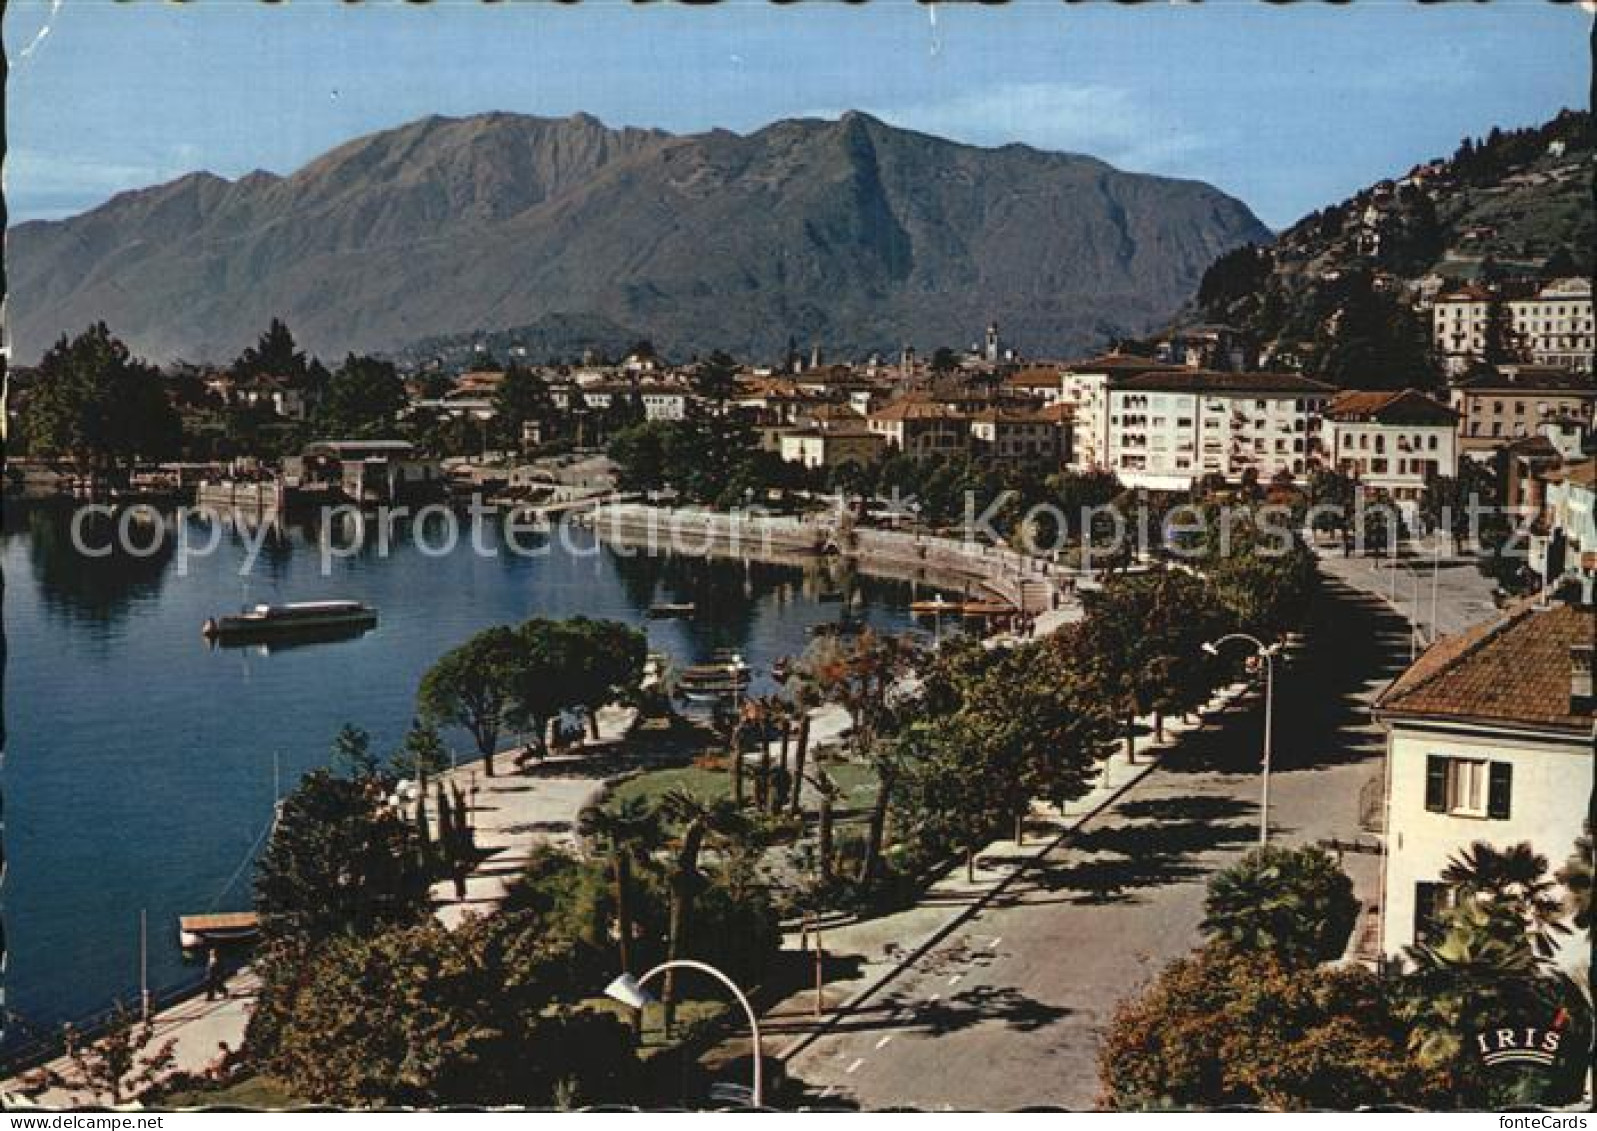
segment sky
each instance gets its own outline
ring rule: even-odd
[[[6,196],[11,222],[75,214],[126,190],[203,169],[232,179],[259,167],[285,175],[341,141],[423,117],[500,110],[556,117],[585,110],[607,123],[692,132],[719,127],[745,132],[781,118],[863,110],[893,123],[984,146],[1020,142],[1045,149],[1089,153],[1127,170],[1201,179],[1239,197],[1275,229],[1417,162],[1449,154],[1464,135],[1535,123],[1588,100],[1591,8],[1527,0],[1418,6],[1393,0],[1272,6],[1240,0],[1134,5],[1015,0],[1003,7],[878,0],[856,5],[725,0],[714,8],[670,3],[436,0],[432,3],[226,0],[10,0],[2,23],[8,62]]]

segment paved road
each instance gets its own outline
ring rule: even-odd
[[[1497,610],[1492,598],[1494,583],[1480,573],[1472,558],[1443,556],[1438,562],[1423,546],[1416,546],[1408,556],[1400,557],[1395,572],[1390,559],[1378,557],[1343,557],[1336,549],[1321,547],[1323,571],[1355,588],[1387,599],[1405,619],[1413,620],[1419,631],[1416,643],[1421,649],[1438,635],[1452,635],[1495,615]]]
[[[1097,1099],[1096,1063],[1100,1038],[1117,1002],[1197,943],[1206,876],[1256,843],[1260,712],[1246,709],[1188,738],[1184,747],[1065,847],[1054,851],[1001,901],[963,926],[787,1067],[805,1090],[798,1102],[998,1110],[1037,1105],[1089,1108]],[[1276,756],[1272,806],[1273,836],[1296,842],[1358,836],[1361,789],[1380,772],[1381,739],[1362,708],[1407,659],[1407,628],[1383,603],[1333,582],[1316,612],[1309,650],[1278,682]],[[1376,856],[1350,853],[1344,861],[1364,900],[1375,898]]]

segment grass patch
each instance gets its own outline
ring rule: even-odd
[[[215,1089],[199,1089],[175,1092],[160,1099],[159,1107],[169,1109],[197,1107],[236,1107],[278,1110],[304,1106],[304,1101],[291,1094],[281,1082],[267,1075],[251,1075]]]
[[[726,770],[709,770],[691,766],[647,771],[617,785],[605,802],[606,809],[614,809],[634,799],[641,799],[651,806],[656,805],[665,794],[674,790],[683,790],[705,801],[731,795],[730,773]]]

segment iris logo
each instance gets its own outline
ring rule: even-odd
[[[1565,1010],[1560,1008],[1550,1027],[1501,1028],[1476,1034],[1477,1047],[1484,1062],[1489,1065],[1517,1064],[1551,1066],[1557,1057],[1569,1016]]]

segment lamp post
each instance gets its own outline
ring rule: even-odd
[[[1273,661],[1280,648],[1279,644],[1267,646],[1254,636],[1244,633],[1231,633],[1211,642],[1206,642],[1201,646],[1205,652],[1213,656],[1218,656],[1220,647],[1231,640],[1240,640],[1253,645],[1256,654],[1264,659],[1266,667],[1266,698],[1263,728],[1262,755],[1262,782],[1259,845],[1263,848],[1268,842],[1271,761],[1272,757],[1273,702]]]
[[[639,1011],[657,999],[643,988],[648,981],[673,968],[695,970],[713,977],[729,990],[744,1010],[751,1030],[753,1046],[753,1076],[752,1103],[755,1108],[763,1108],[763,1058],[761,1034],[757,1016],[745,994],[729,977],[711,965],[693,960],[670,960],[657,965],[636,979],[628,974],[621,974],[606,987],[607,996]]]

